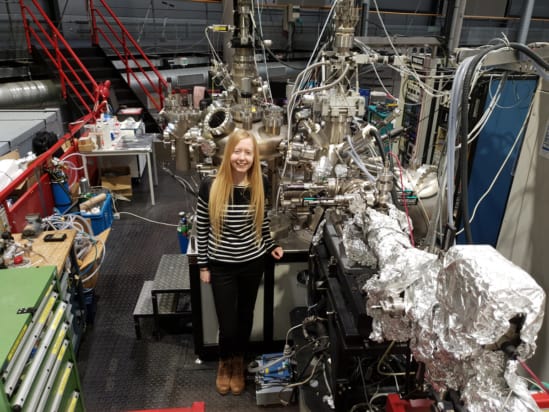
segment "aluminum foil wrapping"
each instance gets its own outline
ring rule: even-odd
[[[400,221],[394,217],[385,214],[369,208],[363,215],[363,233],[368,245],[374,252],[378,261],[378,266],[381,270],[387,265],[393,264],[404,249],[412,248],[408,235],[403,230]]]
[[[542,324],[545,304],[545,292],[530,275],[506,259],[491,246],[483,245],[453,246],[442,258],[412,247],[406,233],[406,219],[395,209],[385,214],[369,208],[356,207],[353,219],[344,226],[344,244],[348,256],[357,262],[371,266],[377,263],[378,273],[367,281],[363,288],[367,295],[367,312],[373,319],[371,339],[377,341],[389,340],[409,342],[415,358],[426,365],[426,378],[437,391],[449,388],[459,390],[469,412],[506,411],[534,411],[538,409],[528,393],[525,383],[516,375],[516,363],[508,360],[500,348],[502,343],[519,337],[517,350],[520,357],[526,359],[532,356],[536,347],[535,341]],[[521,326],[517,332],[517,321]]]
[[[461,359],[474,356],[486,346],[501,343],[510,329],[510,320],[517,317],[523,318],[520,334],[521,343],[517,348],[521,357],[526,359],[533,355],[536,347],[535,340],[543,322],[545,303],[545,292],[529,274],[505,258],[490,245],[469,245],[451,247],[444,259],[444,268],[438,277],[437,298],[445,315],[448,339],[443,346]]]
[[[412,248],[407,234],[403,231],[403,227],[407,228],[406,215],[390,204],[389,214],[385,214],[368,207],[357,197],[351,203],[354,217],[343,224],[343,233],[342,238],[346,256],[353,261],[361,265],[369,267],[381,267],[385,264],[394,260],[402,248]]]
[[[375,268],[377,265],[377,259],[372,249],[366,244],[362,238],[362,231],[354,224],[353,220],[350,220],[344,224],[342,234],[342,239],[346,255],[349,259],[358,264],[366,267]]]
[[[366,209],[362,213],[354,215],[354,219],[346,227],[344,241],[347,256],[358,262],[364,262],[370,267],[378,266],[379,272],[366,283],[364,290],[368,295],[367,312],[373,319],[371,339],[377,341],[390,340],[405,341],[410,339],[414,321],[426,310],[431,307],[429,302],[435,297],[432,292],[440,265],[435,255],[413,248],[404,230],[407,226],[406,216],[396,208],[391,207],[387,215],[372,209]],[[363,236],[357,238],[356,231],[357,226],[362,228]]]
[[[510,320],[521,317],[520,339],[521,343],[517,348],[521,357],[526,359],[535,352],[535,340],[542,323],[545,303],[545,293],[530,275],[506,259],[490,246],[483,245],[453,246],[444,257],[443,266],[437,278],[436,299],[427,317],[417,323],[411,345],[415,358],[426,364],[427,378],[435,388],[447,387],[460,390],[468,410],[472,412],[489,411],[517,411],[536,410],[524,386],[514,372],[514,364],[505,360],[505,356],[499,348],[502,343],[512,338],[515,332]]]
[[[413,331],[417,330],[416,323],[425,317],[426,312],[430,311],[435,296],[433,290],[436,283],[436,276],[440,268],[440,263],[435,255],[413,248],[401,248],[399,255],[393,262],[382,267],[378,275],[368,280],[363,288],[368,295],[367,314],[373,318],[371,339],[377,341],[389,340],[402,341],[410,340],[414,336]]]
[[[468,364],[470,377],[461,391],[462,399],[466,404],[468,412],[485,412],[489,411],[508,412],[516,412],[539,411],[538,407],[529,393],[526,382],[518,376],[516,372],[517,366],[515,361],[508,361],[502,352],[485,351],[478,359]],[[494,372],[489,374],[483,373],[486,369]]]

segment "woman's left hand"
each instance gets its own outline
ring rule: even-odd
[[[284,252],[282,247],[278,246],[276,248],[271,251],[271,254],[274,259],[279,260],[283,257]]]

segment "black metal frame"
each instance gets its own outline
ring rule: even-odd
[[[282,351],[284,345],[284,341],[274,340],[274,297],[275,281],[274,277],[275,267],[276,263],[307,262],[308,258],[308,251],[285,251],[283,258],[279,261],[275,261],[270,255],[266,260],[266,264],[264,276],[263,328],[263,339],[260,341],[254,341],[250,343],[250,351],[254,353],[258,353],[278,352]],[[212,360],[217,359],[218,353],[218,345],[206,345],[204,342],[204,332],[202,326],[202,301],[199,270],[196,255],[189,255],[189,272],[190,278],[192,314],[193,334],[195,352],[202,360]]]
[[[366,313],[366,297],[362,294],[359,284],[374,273],[370,269],[350,264],[341,247],[341,239],[328,218],[324,231],[323,240],[311,249],[309,283],[322,286],[311,291],[314,299],[321,303],[325,312],[320,314],[328,318],[328,333],[330,337],[331,374],[330,378],[336,410],[349,410],[355,404],[366,401],[362,386],[364,382],[351,382],[349,368],[359,363],[374,373],[366,383],[379,382],[385,377],[377,372],[377,365],[382,356],[389,350],[391,355],[400,355],[405,361],[405,376],[399,378],[404,393],[411,393],[417,386],[413,372],[417,369],[417,365],[411,361],[411,354],[408,342],[399,343],[387,342],[376,343],[368,338],[372,330],[372,319]],[[394,381],[386,384],[393,386]],[[391,388],[395,393],[397,388]]]

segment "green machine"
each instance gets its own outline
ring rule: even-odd
[[[63,300],[64,294],[59,292],[57,270],[53,265],[43,267],[0,270],[0,412],[17,411],[26,411],[33,412],[58,410],[69,411],[85,411],[81,393],[81,388],[71,341],[72,327],[71,304]]]

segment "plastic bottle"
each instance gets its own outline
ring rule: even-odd
[[[121,135],[121,124],[118,120],[116,116],[113,119],[113,132],[112,139],[115,140],[119,139]]]
[[[97,126],[98,128],[98,132],[101,136],[101,140],[102,148],[108,150],[112,148],[112,143],[109,125],[110,124],[106,121],[101,121],[103,122],[98,122]]]
[[[188,235],[188,223],[186,215],[187,214],[183,211],[179,213],[179,217],[180,217],[178,228],[178,232],[183,235],[186,236]]]
[[[186,254],[187,252],[189,242],[188,238],[189,232],[189,227],[187,218],[185,212],[179,212],[179,218],[180,216],[178,227],[177,226],[179,244],[180,246],[180,250],[182,254]]]

